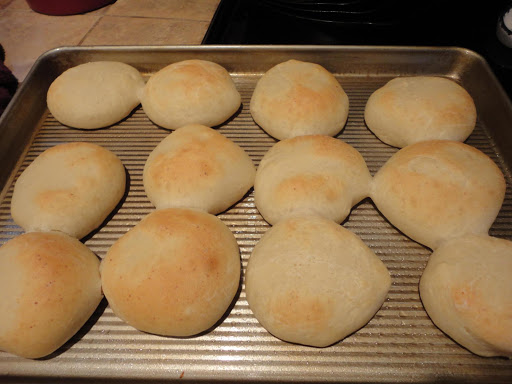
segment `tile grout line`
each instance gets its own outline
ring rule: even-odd
[[[8,8],[14,1],[15,0],[11,0],[5,4],[4,5],[0,7],[0,10],[4,10]]]
[[[81,46],[87,37],[91,32],[99,23],[104,16],[105,15],[102,15],[98,17],[98,18],[89,29],[82,37],[77,44],[79,46]]]
[[[211,22],[211,21],[213,17],[213,13],[210,19],[194,19],[190,18],[170,17],[162,17],[148,16],[126,15],[107,14],[109,13],[106,14],[101,17],[106,16],[116,18],[126,18],[137,19],[170,20],[180,21],[191,22]]]

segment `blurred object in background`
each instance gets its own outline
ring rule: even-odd
[[[103,7],[116,1],[114,0],[26,0],[31,9],[39,13],[58,16],[84,13]]]
[[[2,46],[0,44],[0,117],[4,111],[17,90],[18,85],[18,81],[9,68],[4,65],[5,57],[5,52]]]

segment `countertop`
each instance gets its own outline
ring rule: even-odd
[[[24,0],[0,0],[0,42],[6,53],[5,65],[10,69],[21,83],[39,56],[48,50],[62,46],[132,45],[171,45],[200,44],[206,32],[220,0],[118,0],[111,4],[96,10],[84,14],[65,16],[51,16],[34,12]]]

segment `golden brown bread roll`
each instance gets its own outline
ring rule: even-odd
[[[38,358],[46,356],[57,350],[81,328],[96,309],[102,298],[101,283],[99,271],[99,260],[87,247],[76,239],[62,233],[54,232],[31,232],[11,239],[0,248],[0,287],[2,294],[0,301],[0,349],[27,358]]]
[[[256,173],[254,193],[256,207],[268,223],[273,224],[282,219],[297,214],[317,214],[339,223],[345,219],[354,205],[369,195],[371,176],[364,159],[356,149],[340,140],[329,136],[321,135],[307,135],[284,140],[277,143],[266,153],[261,161]]]
[[[501,356],[512,357],[512,241],[483,235],[466,235],[443,243],[430,257],[420,281],[420,293],[424,307],[434,323],[457,342],[474,353],[483,356]]]
[[[201,124],[211,127],[216,126],[224,122],[229,118],[239,109],[241,102],[241,97],[230,75],[225,68],[214,62],[203,60],[185,60],[168,65],[150,77],[142,92],[141,99],[142,106],[144,111],[152,121],[162,127],[174,130],[188,124]]]
[[[193,208],[199,209],[215,214],[222,212],[242,198],[249,189],[253,186],[256,170],[252,161],[245,151],[235,143],[215,130],[195,123],[181,128],[172,133],[160,142],[148,157],[143,172],[143,179],[144,187],[149,199],[157,209],[174,207]]]
[[[227,310],[239,287],[241,266],[238,246],[234,236],[226,225],[217,217],[204,212],[190,209],[170,209],[155,210],[113,244],[101,264],[101,276],[104,293],[114,313],[133,327],[145,332],[169,336],[192,336],[208,330],[218,322]]]
[[[461,86],[451,79],[433,76],[408,76],[394,78],[373,93],[369,98],[365,107],[365,120],[368,127],[381,141],[390,145],[401,148],[420,141],[439,140],[465,141],[475,128],[477,114],[474,102],[469,93]]]
[[[83,142],[74,142],[57,145],[48,149],[41,154],[25,169],[16,182],[11,203],[11,213],[15,222],[27,231],[60,231],[80,239],[99,226],[119,203],[126,189],[126,175],[124,167],[119,158],[112,152],[95,144]]]
[[[245,279],[246,295],[250,308],[261,325],[276,337],[289,342],[319,347],[326,347],[342,339],[364,326],[374,315],[383,303],[391,284],[390,275],[382,261],[353,233],[332,221],[319,216],[305,215],[281,220],[267,231],[255,247],[249,259]]]
[[[506,185],[504,177],[497,165],[485,154],[473,147],[456,141],[427,141],[410,145],[400,150],[391,157],[374,176],[370,195],[378,209],[395,227],[414,240],[432,249],[436,248],[444,241],[466,234],[486,234],[497,216],[504,200]]]
[[[290,60],[273,66],[259,80],[254,90],[250,104],[250,112],[255,122],[270,135],[277,139],[282,140],[303,135],[319,134],[333,136],[342,130],[347,120],[349,107],[349,98],[335,77],[328,71],[318,64],[294,60]]]
[[[140,104],[139,95],[145,84],[144,79],[137,69],[127,64],[113,61],[99,61],[82,64],[68,69],[55,79],[50,86],[47,95],[47,104],[50,111],[59,122],[74,128],[93,129],[105,127],[116,123],[129,115],[134,108]]]

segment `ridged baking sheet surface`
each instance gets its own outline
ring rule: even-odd
[[[371,201],[366,199],[355,207],[349,217],[342,225],[358,234],[385,263],[392,275],[392,286],[384,305],[365,327],[335,345],[325,348],[313,348],[286,343],[271,336],[258,324],[247,304],[243,285],[229,315],[212,331],[198,337],[186,338],[162,337],[139,332],[117,318],[104,300],[87,324],[67,343],[50,357],[33,361],[0,352],[0,373],[4,379],[11,377],[34,379],[81,378],[97,382],[103,379],[190,380],[278,381],[412,382],[457,382],[478,381],[506,382],[512,378],[512,364],[508,359],[478,357],[454,343],[432,324],[422,306],[418,292],[418,282],[430,254],[429,250],[411,241],[397,231],[380,215]],[[104,146],[118,155],[127,169],[130,181],[127,195],[108,222],[86,239],[85,243],[102,259],[111,245],[153,209],[143,190],[142,173],[147,154],[171,132],[153,125],[140,107],[125,120],[110,128],[92,131],[83,131],[66,128],[49,115],[43,122],[17,172],[16,177],[44,150],[59,143],[74,141],[88,141]],[[370,94],[390,79],[386,77],[339,77],[340,82],[350,97],[350,112],[347,124],[338,137],[360,150],[372,174],[397,150],[380,142],[365,126],[363,117],[365,103]],[[253,122],[249,112],[249,104],[253,89],[261,74],[232,74],[244,101],[241,111],[217,129],[244,148],[257,165],[265,152],[276,142]],[[269,227],[255,208],[252,190],[240,202],[219,216],[230,228],[238,240],[244,271],[254,246]],[[0,207],[0,244],[22,232],[10,218],[11,185]],[[512,195],[509,187],[502,210],[491,231],[492,235],[511,238],[512,232]],[[479,123],[467,142],[491,156],[499,166],[503,165],[485,128]],[[509,183],[511,176],[503,169]]]

